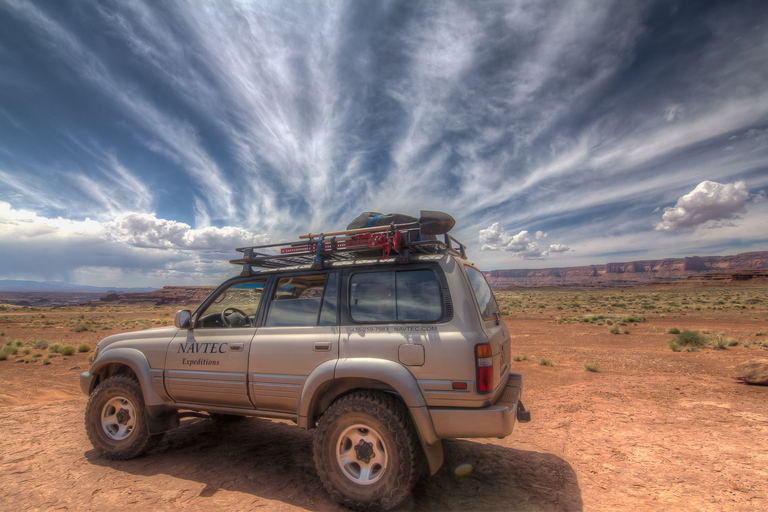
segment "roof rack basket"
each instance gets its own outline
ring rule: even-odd
[[[343,263],[353,263],[362,260],[390,261],[391,256],[398,263],[409,263],[412,254],[441,254],[448,253],[466,260],[466,246],[446,233],[442,235],[423,235],[419,227],[401,229],[393,224],[389,226],[364,228],[324,234],[311,234],[301,236],[299,241],[239,248],[235,251],[243,253],[243,258],[233,260],[229,263],[243,265],[242,276],[252,275],[254,267],[268,269],[303,266],[309,266],[317,270],[324,268],[326,264]]]

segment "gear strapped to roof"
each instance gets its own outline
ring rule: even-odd
[[[243,275],[250,275],[253,267],[269,269],[308,265],[315,269],[323,268],[325,263],[382,260],[388,260],[393,257],[397,263],[409,263],[411,254],[437,254],[448,253],[466,260],[466,246],[447,234],[455,223],[452,217],[441,212],[430,212],[422,211],[420,219],[405,224],[362,228],[328,233],[301,235],[299,241],[239,248],[235,250],[243,253],[243,258],[229,261],[230,263],[243,265]]]

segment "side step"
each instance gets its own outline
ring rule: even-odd
[[[517,416],[517,421],[521,423],[525,423],[530,422],[531,418],[530,411],[526,410],[522,402],[523,401],[518,401]]]

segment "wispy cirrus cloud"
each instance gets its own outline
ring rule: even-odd
[[[540,265],[544,256],[564,263],[607,253],[586,240],[599,237],[608,248],[643,242],[638,254],[648,254],[701,229],[657,230],[659,204],[672,206],[701,182],[742,183],[750,195],[767,186],[765,130],[768,125],[768,34],[760,28],[768,14],[754,5],[676,5],[654,0],[556,3],[504,2],[379,3],[298,1],[289,3],[215,1],[207,2],[81,2],[71,7],[18,0],[0,0],[0,45],[6,49],[0,114],[0,198],[19,210],[36,209],[42,218],[96,219],[103,224],[133,215],[146,215],[198,229],[242,229],[280,239],[307,232],[342,227],[364,209],[417,214],[419,209],[445,210],[457,217],[456,236],[470,241],[480,266]],[[685,237],[692,247],[737,251],[766,239],[759,229],[739,241],[721,230],[709,230],[707,247]],[[149,222],[147,235],[176,237]],[[756,207],[749,203],[743,221],[753,224]],[[535,232],[548,233],[552,241],[536,238]],[[224,245],[237,240],[213,237]]]
[[[202,146],[195,128],[186,121],[178,119],[152,104],[129,82],[116,75],[96,53],[82,43],[77,34],[71,31],[33,4],[23,0],[7,0],[7,5],[14,14],[25,21],[45,38],[47,45],[63,59],[65,63],[87,83],[119,104],[132,121],[146,130],[147,137],[142,139],[149,148],[167,156],[181,166],[204,189],[206,201],[220,217],[232,219],[234,215],[233,194],[218,165]]]

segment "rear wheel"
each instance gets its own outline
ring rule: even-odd
[[[116,459],[129,459],[144,453],[160,439],[161,435],[151,436],[148,431],[145,416],[145,409],[143,397],[139,383],[131,377],[119,375],[106,379],[93,391],[86,406],[85,419],[86,431],[91,444],[107,458]]]
[[[336,501],[354,510],[369,511],[387,510],[398,505],[408,496],[418,477],[418,440],[407,410],[401,402],[386,393],[363,391],[347,395],[334,402],[320,420],[314,439],[314,457],[318,473],[326,489]]]

